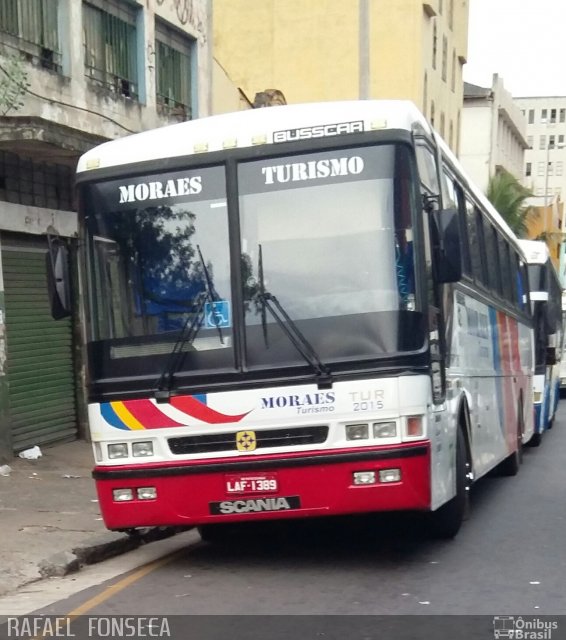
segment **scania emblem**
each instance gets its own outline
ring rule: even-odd
[[[236,446],[238,451],[242,452],[246,452],[255,451],[257,444],[255,431],[240,431],[236,433]]]

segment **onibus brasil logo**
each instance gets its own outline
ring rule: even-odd
[[[534,617],[525,618],[521,616],[494,616],[493,622],[494,640],[504,639],[523,640],[552,640],[552,632],[558,628],[558,622]]]

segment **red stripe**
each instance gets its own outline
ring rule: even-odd
[[[238,422],[250,412],[237,415],[227,415],[216,411],[191,396],[177,396],[171,398],[170,402],[173,407],[187,414],[192,417],[207,423],[214,424],[234,422]]]
[[[132,414],[146,429],[150,429],[172,427],[185,426],[173,420],[160,411],[149,399],[141,399],[139,400],[133,400],[123,401],[124,405]]]

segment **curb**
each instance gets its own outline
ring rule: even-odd
[[[74,548],[70,551],[56,553],[40,562],[38,566],[39,572],[42,578],[55,577],[61,577],[79,571],[83,566],[97,563],[133,550],[145,544],[171,537],[179,532],[188,530],[192,527],[157,527],[135,530],[130,534],[109,532],[95,538],[83,545]]]

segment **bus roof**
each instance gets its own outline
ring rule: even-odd
[[[430,134],[431,128],[424,117],[412,102],[399,100],[364,100],[299,104],[241,111],[208,117],[162,127],[110,141],[91,149],[80,158],[77,169],[78,173],[93,169],[106,168],[138,162],[185,156],[205,152],[270,143],[274,142],[274,133],[285,141],[285,132],[320,127],[315,135],[304,132],[305,137],[320,137],[337,134],[333,125],[342,125],[341,132],[369,131],[381,129],[404,129],[410,131],[418,127]]]
[[[518,242],[524,254],[527,264],[544,264],[550,259],[550,252],[547,244],[543,241],[520,239]]]

